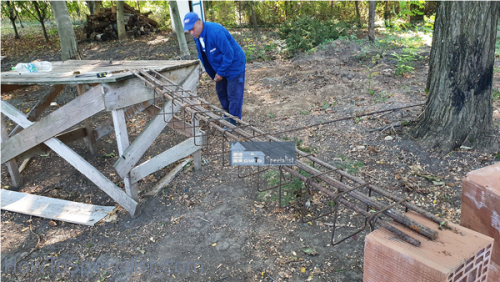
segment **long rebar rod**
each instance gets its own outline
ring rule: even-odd
[[[200,111],[204,111],[207,117],[200,115],[199,118],[206,122],[218,118],[215,114],[208,112],[200,105],[198,105],[198,101],[202,102],[214,109],[221,111],[220,109],[212,105],[200,97],[190,95],[191,91],[182,91],[189,95],[179,98],[174,91],[169,90],[162,86],[163,82],[154,78],[145,71],[140,70],[131,72],[157,91],[164,94],[168,98],[180,101],[188,112],[194,114]],[[424,226],[396,211],[392,210],[388,210],[383,213],[405,226],[433,240],[437,238],[437,232],[429,228]],[[234,126],[227,121],[223,120],[219,121],[221,124],[233,129],[236,133],[251,141],[266,141],[262,137],[271,141],[281,141],[267,133],[261,131],[249,124],[242,121],[238,118],[228,114],[226,115],[235,119],[247,128],[264,135],[256,137],[242,129]],[[384,208],[383,204],[357,191],[351,191],[349,195],[365,204],[380,210]],[[346,191],[352,188],[348,185],[340,182],[327,175],[321,175],[318,178],[341,191]],[[405,205],[406,202],[401,204],[437,222],[442,223],[444,221],[413,205]],[[298,150],[297,153],[329,169],[336,168],[316,158]],[[312,174],[317,174],[321,172],[298,160],[296,162],[297,167]],[[370,188],[376,192],[393,200],[402,200],[396,196],[382,190],[382,189],[370,184]],[[225,136],[238,141],[243,141],[238,136],[228,132],[221,127],[212,123],[215,129],[224,132]],[[357,182],[365,184],[363,180],[356,178],[345,172],[336,170],[338,173],[347,178]],[[153,71],[156,75],[160,75],[165,80],[183,90],[183,87],[177,85],[157,72]],[[153,80],[153,83],[140,76],[140,73],[149,79]],[[293,173],[293,169],[285,167],[288,172]],[[185,106],[190,105],[190,108]]]

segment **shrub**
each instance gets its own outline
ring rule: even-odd
[[[300,51],[307,51],[327,41],[336,40],[340,36],[347,36],[347,25],[345,22],[335,23],[332,21],[328,21],[320,22],[309,16],[303,16],[293,22],[293,20],[287,21],[279,27],[279,34],[280,38],[286,40],[288,50],[291,54],[295,54]]]

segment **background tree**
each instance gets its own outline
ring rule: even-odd
[[[171,6],[172,15],[171,16],[172,20],[174,20],[175,30],[179,44],[180,49],[182,58],[183,57],[188,56],[190,55],[185,36],[183,29],[183,25],[180,16],[178,9],[177,1],[169,1],[169,5]]]
[[[255,5],[256,3],[252,1],[250,6],[252,14],[252,19],[254,27],[254,32],[257,33],[258,31],[257,18],[256,20]]]
[[[373,42],[375,41],[374,21],[375,19],[375,9],[376,9],[375,5],[375,1],[370,1],[369,4],[369,32],[368,36],[370,41]]]
[[[61,52],[61,57],[62,61],[64,61],[76,57],[78,54],[78,50],[75,33],[72,25],[72,21],[70,16],[66,5],[66,1],[50,1],[56,22],[62,53]]]
[[[358,22],[358,26],[361,26],[361,18],[360,14],[358,1],[353,1],[355,2],[356,14]]]
[[[20,37],[18,33],[15,21],[18,17],[18,14],[15,8],[15,5],[13,1],[5,1],[7,2],[2,2],[2,10],[7,16],[10,20],[12,24],[15,34],[15,39],[20,39]]]
[[[48,2],[46,1],[35,1],[27,2],[29,1],[23,2],[22,1],[18,3],[23,3],[23,8],[35,19],[41,24],[43,32],[44,37],[47,43],[49,40],[46,29],[45,25],[45,21],[50,14],[50,6]]]
[[[124,5],[123,1],[116,1],[117,11],[117,23],[118,37],[120,41],[124,41],[127,40],[127,35],[125,27],[124,16]]]
[[[441,2],[437,11],[430,57],[429,71],[427,83],[428,97],[424,112],[414,131],[414,136],[421,139],[423,143],[443,153],[447,153],[463,145],[468,145],[478,149],[493,151],[497,149],[498,145],[493,126],[492,86],[495,43],[500,2],[454,2]]]

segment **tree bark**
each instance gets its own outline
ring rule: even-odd
[[[50,1],[56,22],[62,53],[61,54],[61,60],[63,61],[74,58],[78,54],[78,50],[75,33],[73,28],[71,19],[67,8],[66,1]]]
[[[117,11],[116,17],[117,19],[117,24],[118,38],[120,41],[124,41],[127,40],[127,35],[125,27],[124,16],[124,2],[122,1],[116,1]]]
[[[183,29],[183,25],[180,16],[178,8],[177,1],[169,1],[169,4],[171,8],[172,13],[171,17],[174,22],[175,27],[175,31],[177,35],[177,40],[178,40],[182,58],[183,57],[188,56],[190,55],[187,43]]]
[[[375,1],[370,1],[369,4],[369,34],[368,36],[370,41],[373,42],[375,41],[374,22],[375,16]]]
[[[423,144],[445,154],[463,145],[490,152],[498,150],[498,143],[493,124],[492,87],[494,56],[500,2],[442,2],[438,8],[435,23],[427,83],[428,97],[424,112],[412,134],[421,140]]]

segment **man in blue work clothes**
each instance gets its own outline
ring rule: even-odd
[[[230,114],[241,119],[244,93],[245,70],[246,58],[243,50],[231,35],[228,30],[218,23],[204,22],[200,19],[196,13],[190,12],[184,17],[184,31],[188,30],[193,37],[196,44],[199,58],[208,74],[216,83],[216,89],[222,108]],[[229,119],[230,123],[236,126],[236,122],[232,119]]]

